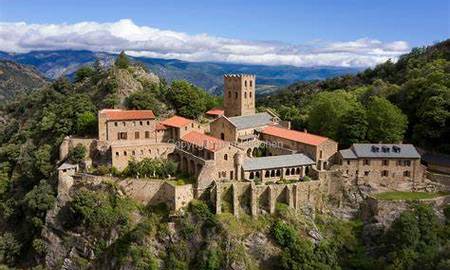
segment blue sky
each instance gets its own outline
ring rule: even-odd
[[[245,43],[259,44],[283,44],[275,53],[282,54],[293,46],[298,48],[287,55],[311,53],[314,48],[329,49],[329,47],[336,48],[335,44],[348,46],[348,42],[357,42],[363,40],[372,48],[379,48],[366,53],[356,52],[364,57],[376,55],[378,60],[366,61],[368,65],[406,50],[404,44],[407,44],[408,50],[412,47],[425,45],[448,38],[450,25],[449,12],[449,1],[443,0],[413,1],[365,1],[361,0],[325,1],[321,0],[311,1],[212,1],[127,1],[123,0],[95,1],[81,0],[77,1],[49,0],[36,1],[12,0],[0,0],[0,22],[5,23],[24,22],[28,25],[66,24],[71,25],[83,22],[114,23],[124,19],[129,19],[133,25],[188,34],[191,38],[203,33],[213,37],[241,40]],[[160,57],[162,52],[139,47],[138,49],[128,48],[136,54],[148,54]],[[247,62],[249,57],[227,57],[226,61]],[[396,42],[405,42],[389,52],[386,47],[393,48],[389,45]],[[17,50],[37,49],[34,44],[21,47]],[[180,47],[170,52],[172,56],[180,56]],[[380,48],[375,44],[385,44],[382,54],[377,54]],[[198,56],[188,60],[209,60]],[[267,51],[262,63],[269,62]],[[163,54],[167,55],[171,48],[165,48]],[[219,61],[223,56],[214,55]],[[3,30],[12,25],[3,25]],[[31,31],[28,27],[20,31]],[[287,60],[277,60],[280,64]],[[47,43],[44,49],[51,47]],[[351,65],[349,61],[342,65]],[[104,29],[103,25],[96,29]],[[301,60],[300,65],[307,60]]]

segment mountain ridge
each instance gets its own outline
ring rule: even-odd
[[[154,73],[168,81],[184,79],[203,88],[207,91],[217,95],[221,94],[223,87],[223,82],[222,75],[228,73],[249,73],[256,74],[257,80],[258,92],[263,93],[270,92],[280,87],[289,85],[297,81],[304,81],[319,80],[345,74],[354,74],[362,69],[356,68],[321,66],[313,67],[298,67],[286,65],[274,66],[251,64],[242,64],[215,62],[190,62],[177,59],[147,58],[149,57],[129,57],[134,61],[142,62]],[[14,53],[0,52],[0,58],[35,67],[49,79],[55,79],[63,75],[71,77],[77,69],[83,66],[92,64],[98,59],[105,64],[111,64],[117,56],[116,54],[101,52],[96,52],[85,50],[57,50],[53,51],[33,51],[26,53]]]

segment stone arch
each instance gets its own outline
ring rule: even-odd
[[[270,175],[270,177],[275,177],[275,170],[271,170]]]
[[[288,169],[290,168],[286,169],[285,174],[287,176],[291,175],[290,174],[290,169]]]
[[[249,177],[249,179],[254,179],[255,177],[255,176],[254,172],[250,172]]]
[[[270,206],[269,202],[270,198],[269,189],[267,186],[263,191],[258,197],[257,202],[258,200],[258,208],[260,212],[265,213],[263,212],[269,213],[270,211]]]
[[[260,172],[258,171],[256,172],[255,173],[255,178],[260,179]]]
[[[290,170],[290,174],[293,175],[295,175],[295,168],[291,168]]]
[[[270,177],[270,171],[268,170],[265,171],[265,175],[266,179],[268,177]]]
[[[252,149],[250,148],[248,149],[247,150],[247,155],[248,157],[252,157]]]
[[[287,187],[284,187],[278,195],[277,194],[276,201],[278,203],[282,203],[286,204],[290,203],[288,201],[288,192],[289,192]]]
[[[278,176],[276,177],[281,176],[281,169],[277,169],[276,172],[276,176]]]
[[[190,160],[189,165],[189,167],[188,172],[192,174],[193,175],[195,175],[195,170],[196,170],[195,166],[195,162],[192,160]]]

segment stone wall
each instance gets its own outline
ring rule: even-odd
[[[230,212],[237,216],[242,214],[246,214],[254,216],[265,213],[275,213],[276,203],[283,203],[295,209],[301,209],[305,207],[312,207],[317,209],[321,209],[323,205],[323,186],[326,184],[316,179],[316,181],[301,182],[290,184],[278,184],[256,185],[252,182],[217,183],[212,191],[211,197],[216,209],[216,213]]]
[[[132,159],[139,161],[145,158],[162,158],[166,159],[169,154],[173,153],[175,146],[174,144],[166,143],[132,143],[128,144],[115,144],[111,145],[112,162],[112,166],[118,169],[118,170],[122,170],[128,165],[128,161]]]
[[[87,151],[87,156],[86,158],[92,161],[94,158],[97,151],[97,148],[98,140],[91,138],[66,137],[61,144],[59,150],[59,159],[62,160],[66,159],[70,150],[79,144],[83,145],[86,149]]]

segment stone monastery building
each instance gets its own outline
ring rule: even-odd
[[[349,149],[338,151],[338,144],[329,138],[302,131],[292,130],[289,122],[281,121],[277,115],[270,111],[255,113],[255,75],[224,75],[224,107],[212,109],[206,113],[209,123],[205,125],[191,119],[187,119],[176,115],[166,119],[158,119],[151,110],[134,110],[104,109],[98,113],[98,138],[94,146],[90,143],[89,148],[103,149],[108,163],[119,170],[123,170],[130,160],[141,160],[145,158],[168,158],[177,162],[179,171],[189,174],[196,180],[193,186],[195,197],[201,197],[205,190],[215,185],[233,185],[233,196],[239,196],[239,185],[251,185],[251,213],[255,214],[260,209],[266,208],[269,212],[273,211],[276,198],[280,198],[293,207],[299,204],[303,187],[310,198],[310,186],[272,186],[278,182],[291,183],[319,180],[324,177],[330,169],[335,168],[349,181],[364,183],[375,182],[387,186],[396,186],[403,181],[421,181],[422,175],[420,164],[420,156],[412,145],[355,144]],[[61,160],[67,153],[69,148],[81,142],[71,138],[65,140],[61,146]],[[268,202],[258,206],[254,199],[267,193]],[[222,191],[216,187],[216,195],[218,199]],[[262,186],[255,188],[254,183]],[[217,212],[221,211],[219,204]]]

